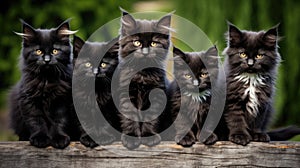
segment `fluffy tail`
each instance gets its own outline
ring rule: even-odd
[[[271,141],[283,141],[288,140],[295,136],[300,134],[300,128],[296,126],[288,126],[288,127],[276,129],[268,132],[267,133],[270,137]]]

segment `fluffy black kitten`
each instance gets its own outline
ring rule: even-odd
[[[170,26],[171,16],[167,15],[158,20],[135,20],[131,15],[124,11],[121,19],[120,42],[119,61],[120,59],[119,70],[119,87],[118,91],[119,103],[119,108],[121,115],[121,127],[122,133],[121,140],[124,146],[130,149],[136,148],[141,144],[149,146],[153,146],[161,142],[161,138],[157,132],[158,128],[158,116],[165,109],[163,99],[165,95],[166,86],[165,63],[170,43],[170,36],[169,32]],[[156,89],[157,93],[151,94],[150,93],[153,89]],[[152,97],[150,104],[149,96]],[[129,85],[129,94],[127,89]]]
[[[254,141],[267,142],[271,139],[265,131],[271,117],[273,110],[273,99],[275,82],[277,75],[277,68],[281,59],[280,55],[277,48],[278,38],[278,32],[277,27],[272,28],[267,31],[252,32],[250,31],[242,31],[233,25],[229,24],[228,40],[228,45],[224,52],[227,55],[225,59],[225,64],[227,80],[227,97],[224,115],[229,131],[229,140],[235,143],[243,145],[247,144],[252,140]]]
[[[111,94],[111,81],[114,71],[118,64],[118,49],[119,45],[116,38],[109,42],[85,42],[77,36],[74,36],[74,62],[75,66],[74,76],[76,76],[73,81],[73,99],[75,98],[78,105],[80,118],[85,120],[77,123],[79,130],[81,143],[89,147],[94,147],[98,145],[89,135],[92,135],[100,145],[110,144],[117,138],[113,130],[112,126],[119,131],[119,123],[118,112],[115,106],[114,106]],[[84,124],[88,134],[86,133],[81,124]],[[100,115],[102,111],[103,116]],[[95,98],[95,100],[91,99]],[[101,112],[99,110],[100,107]]]
[[[175,129],[175,139],[176,143],[185,146],[192,146],[199,138],[201,130],[209,110],[211,98],[211,79],[217,77],[218,71],[218,52],[216,47],[213,47],[204,52],[183,52],[174,47],[173,51],[174,55],[174,72],[175,80],[170,85],[168,89],[169,105],[174,123]],[[216,143],[217,137],[213,132],[204,143],[207,144],[211,144]],[[207,72],[209,67],[209,73]]]
[[[23,44],[20,62],[22,73],[21,79],[12,90],[10,96],[10,114],[11,126],[15,132],[19,136],[19,140],[29,140],[31,144],[37,147],[46,147],[50,145],[56,148],[64,148],[71,142],[68,133],[70,115],[71,99],[71,80],[72,74],[71,51],[71,47],[69,35],[75,33],[69,30],[69,21],[66,21],[56,28],[48,29],[36,29],[23,21],[23,33],[16,33],[23,38]]]

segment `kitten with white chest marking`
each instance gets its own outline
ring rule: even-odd
[[[273,111],[273,99],[275,82],[277,75],[277,68],[281,60],[277,45],[278,39],[278,31],[276,26],[267,31],[254,32],[248,31],[242,31],[233,25],[229,23],[228,41],[228,45],[224,52],[226,54],[225,63],[225,67],[227,78],[227,98],[224,116],[229,130],[229,140],[238,144],[245,145],[252,140],[265,142],[270,141],[270,136],[265,132]]]

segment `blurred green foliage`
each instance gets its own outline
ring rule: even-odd
[[[107,22],[121,16],[119,5],[130,12],[149,10],[165,10],[162,12],[169,12],[176,9],[175,14],[185,18],[196,24],[205,32],[212,42],[217,44],[220,54],[226,45],[224,34],[227,30],[226,20],[230,21],[241,29],[253,30],[255,31],[268,29],[280,22],[279,30],[282,40],[279,44],[281,53],[283,60],[280,70],[277,86],[276,103],[275,105],[276,113],[274,121],[274,127],[284,126],[289,124],[300,125],[300,115],[298,115],[300,108],[300,86],[298,80],[300,80],[300,69],[298,64],[300,63],[300,34],[298,30],[300,25],[300,1],[294,0],[254,0],[250,1],[246,0],[229,0],[225,1],[219,0],[195,0],[191,1],[175,0],[154,1],[156,6],[155,9],[152,1],[150,6],[148,1],[126,0],[80,0],[76,1],[72,0],[16,0],[12,1],[0,1],[0,30],[1,34],[0,43],[0,112],[5,111],[6,106],[7,90],[19,79],[20,75],[18,67],[18,59],[21,47],[21,38],[14,34],[13,31],[20,32],[21,28],[20,18],[37,28],[49,28],[58,26],[64,20],[71,18],[71,30],[79,30],[77,35],[86,40],[94,31]],[[4,140],[11,139],[2,135],[3,123],[0,116],[0,140]]]

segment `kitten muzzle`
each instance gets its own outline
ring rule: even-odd
[[[149,48],[145,48],[147,47],[143,48],[142,49],[142,53],[145,55],[149,54]]]
[[[99,69],[97,68],[93,68],[93,74],[97,75],[99,73]]]
[[[197,80],[193,80],[193,84],[194,86],[198,86],[199,85],[199,81]]]
[[[44,57],[44,61],[47,63],[51,61],[51,57],[49,55],[45,55]]]
[[[248,59],[247,62],[248,66],[253,66],[254,64],[254,60],[252,59]]]

